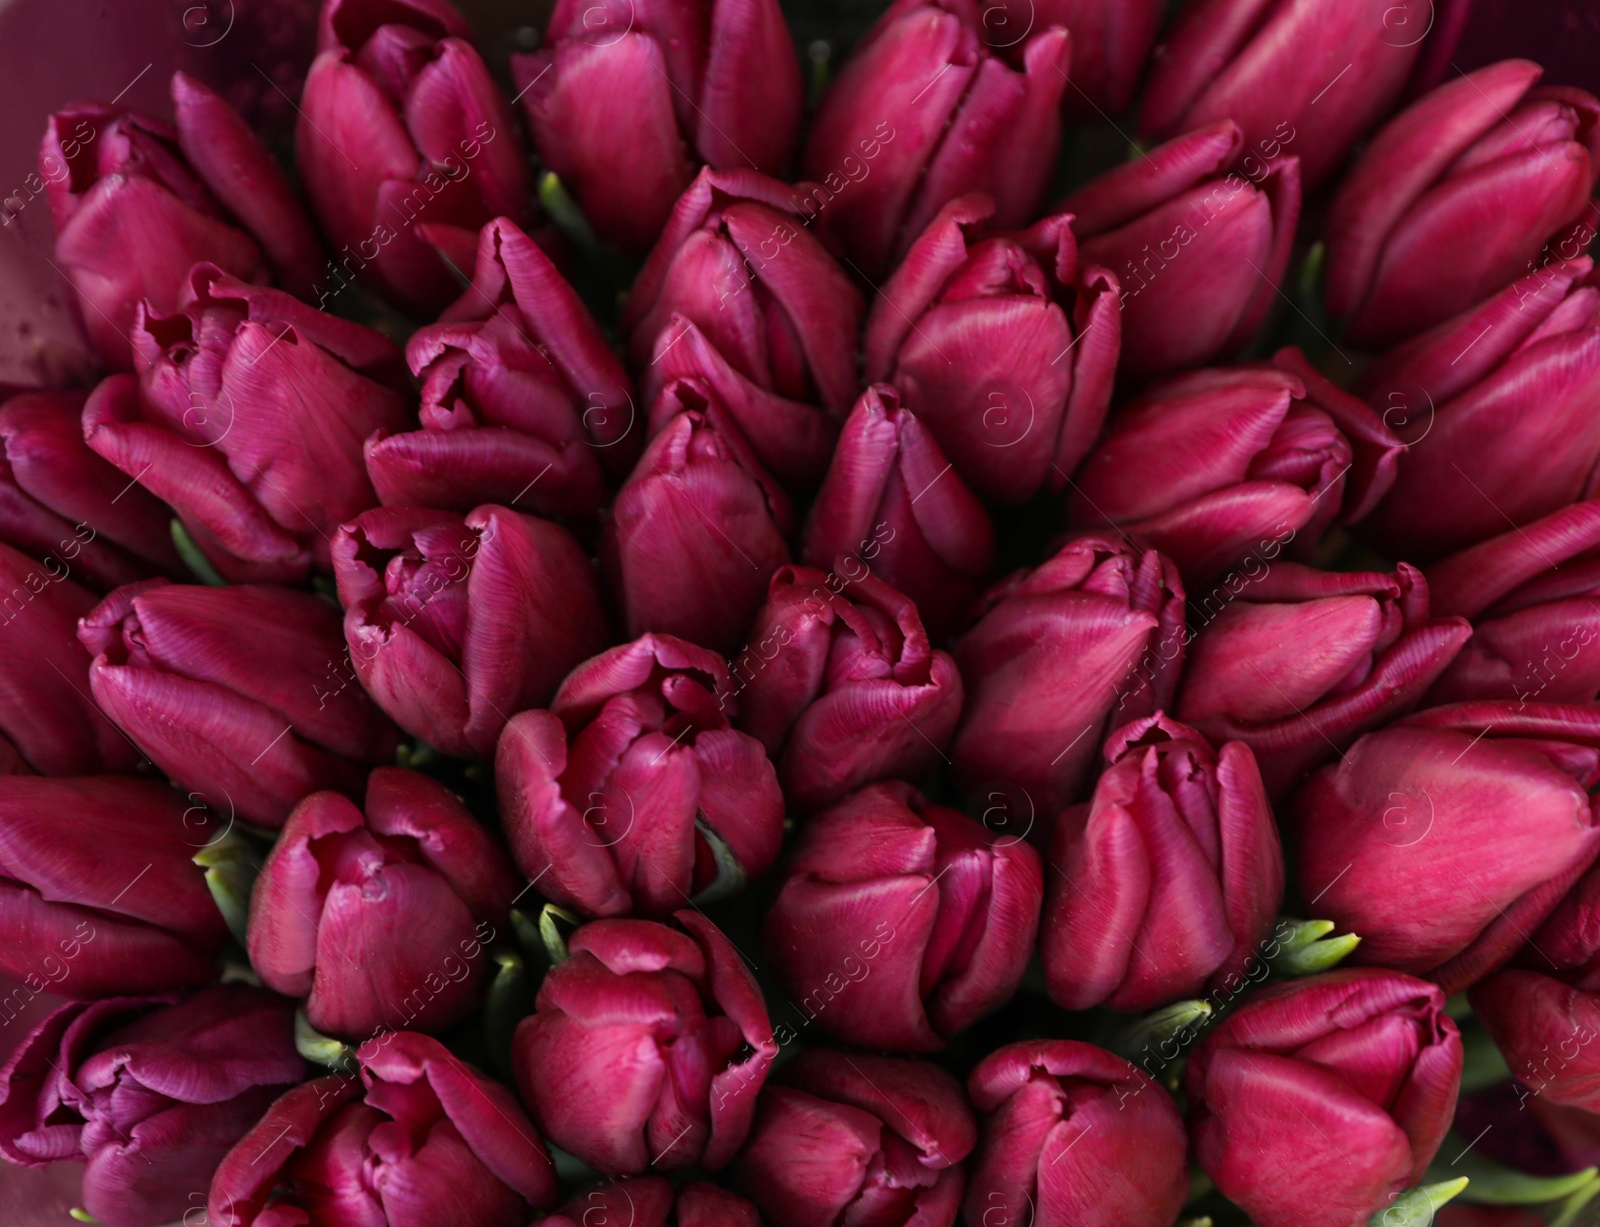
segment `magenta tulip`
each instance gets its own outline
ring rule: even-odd
[[[698,1179],[686,1182],[675,1191],[664,1177],[647,1175],[599,1184],[574,1194],[554,1214],[539,1220],[536,1227],[763,1227],[754,1206],[738,1196]]]

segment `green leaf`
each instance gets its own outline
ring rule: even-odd
[[[1377,1212],[1370,1218],[1368,1227],[1429,1227],[1433,1222],[1436,1211],[1464,1190],[1469,1185],[1469,1179],[1463,1176],[1448,1181],[1420,1186],[1397,1195],[1390,1206]]]
[[[1172,1003],[1135,1020],[1114,1043],[1114,1050],[1153,1076],[1157,1073],[1139,1062],[1140,1056],[1154,1056],[1160,1063],[1168,1063],[1177,1059],[1209,1024],[1215,1012],[1210,1002],[1203,998]]]
[[[294,1035],[297,1051],[306,1060],[331,1070],[353,1072],[357,1069],[356,1049],[343,1041],[322,1034],[311,1027],[303,1009],[297,1009],[295,1016]]]
[[[1592,1167],[1565,1176],[1545,1177],[1529,1175],[1494,1161],[1474,1150],[1477,1139],[1470,1143],[1453,1132],[1446,1135],[1428,1175],[1433,1180],[1443,1179],[1447,1173],[1471,1178],[1470,1192],[1463,1196],[1464,1202],[1495,1205],[1536,1205],[1560,1200],[1581,1189],[1596,1177],[1597,1169]]]
[[[541,939],[552,966],[565,961],[569,956],[565,935],[560,930],[558,922],[563,922],[575,928],[582,923],[581,918],[571,912],[552,903],[546,903],[539,914],[538,928]]]
[[[696,829],[711,850],[717,869],[716,877],[706,888],[697,894],[692,902],[698,905],[719,901],[735,894],[742,889],[746,881],[746,876],[741,864],[725,840],[705,823],[697,818]]]
[[[255,880],[260,870],[260,861],[255,848],[241,833],[230,829],[200,848],[192,859],[195,864],[203,868],[206,884],[233,937],[241,946],[245,945],[250,900]]]
[[[519,952],[502,946],[492,954],[496,969],[487,994],[484,1015],[484,1035],[492,1063],[501,1077],[509,1081],[512,1075],[511,1051],[513,1034],[519,1022],[533,1010],[534,994],[525,962]]]
[[[227,585],[228,581],[224,579],[198,547],[180,520],[175,517],[171,522],[170,529],[172,540],[182,560],[197,580],[206,585],[219,587]]]
[[[1267,960],[1275,974],[1284,976],[1299,977],[1318,974],[1334,967],[1350,954],[1360,942],[1359,936],[1352,934],[1330,937],[1336,927],[1335,922],[1324,920],[1305,921],[1286,917],[1280,920],[1273,939],[1277,949]]]

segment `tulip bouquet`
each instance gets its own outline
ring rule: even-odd
[[[219,39],[298,46],[258,90],[221,49],[96,96],[48,99],[0,225],[30,218],[81,333],[82,356],[0,389],[0,1227],[1071,1227],[1570,1227],[1600,1221],[1600,279],[1600,101],[1559,65],[1467,53],[1495,42],[1491,0],[895,0],[855,7],[759,0],[561,0],[514,15],[466,0],[238,0]],[[1600,61],[1600,18],[1569,3],[1570,27]]]

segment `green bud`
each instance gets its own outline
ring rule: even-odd
[[[1281,976],[1299,977],[1317,974],[1331,969],[1351,953],[1361,940],[1356,934],[1328,937],[1336,927],[1335,922],[1324,920],[1304,921],[1286,917],[1280,920],[1278,931],[1288,930],[1287,936],[1276,938],[1278,950],[1267,960],[1274,973]]]

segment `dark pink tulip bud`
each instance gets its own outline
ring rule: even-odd
[[[733,690],[742,695],[740,727],[760,741],[777,764],[786,799],[800,810],[816,809],[878,778],[920,779],[936,769],[960,715],[963,694],[960,675],[949,653],[932,649],[913,602],[864,570],[854,579],[793,565],[774,572],[767,603],[757,615],[746,648],[730,666],[741,674]]]
[[[170,536],[171,511],[145,489],[130,485],[128,478],[85,446],[81,422],[83,393],[55,392],[18,395],[0,404],[0,540],[37,559],[56,558],[83,585],[100,592],[159,573],[176,575],[183,569]]]
[[[1364,532],[1419,563],[1481,542],[1513,525],[1522,526],[1598,492],[1593,474],[1600,457],[1600,289],[1588,257],[1552,260],[1493,297],[1381,357],[1363,376],[1363,393],[1409,445],[1391,492],[1364,524]]]
[[[1275,985],[1255,994],[1228,1016],[1191,1056],[1186,1073],[1190,1131],[1197,1161],[1223,1195],[1246,1211],[1259,1227],[1360,1227],[1402,1190],[1418,1183],[1451,1124],[1462,1065],[1462,1048],[1456,1025],[1444,1012],[1445,996],[1438,987],[1389,970],[1343,969]]]
[[[990,7],[991,42],[1011,46],[1016,34],[1008,25],[996,24],[1002,15],[1013,21],[1025,13],[1035,28],[1059,26],[1070,30],[1072,42],[1070,81],[1063,97],[1063,113],[1068,119],[1088,124],[1125,112],[1132,101],[1166,10],[1159,0],[1031,0],[1010,15],[1011,5]]]
[[[903,405],[892,386],[876,383],[863,392],[842,430],[826,479],[812,507],[805,534],[804,561],[812,567],[826,568],[845,558],[852,573],[865,569],[915,601],[932,640],[938,642],[959,627],[993,561],[993,529],[986,509],[957,474],[925,424]]]
[[[1056,214],[1017,234],[992,233],[983,225],[996,211],[992,199],[977,193],[952,200],[917,238],[874,302],[865,340],[867,378],[894,384],[906,408],[918,414],[974,490],[1000,502],[1020,502],[1045,488],[1060,489],[1092,446],[1109,407],[1121,333],[1118,284],[1104,269],[1080,265],[1069,214]]]
[[[1263,550],[1309,558],[1329,526],[1364,516],[1391,487],[1403,444],[1372,408],[1320,376],[1297,349],[1281,350],[1271,364],[1203,370],[1165,380],[1113,414],[1108,431],[1078,473],[1069,501],[1069,515],[1076,524],[1115,527],[1142,545],[1163,552],[1176,563],[1193,590]]]
[[[479,227],[504,216],[525,227],[533,221],[532,195],[524,158],[513,133],[511,109],[472,44],[465,20],[448,0],[326,0],[321,13],[318,51],[301,95],[295,145],[299,172],[313,209],[336,252],[333,263],[347,273],[364,274],[398,305],[430,317],[459,294],[459,284],[443,253],[459,264],[468,259]],[[342,290],[345,279],[329,264],[329,274]]]
[[[699,912],[686,909],[674,914],[681,929],[652,921],[629,919],[598,920],[578,928],[569,944],[570,956],[546,974],[533,1014],[518,1025],[513,1042],[513,1061],[518,1085],[535,1118],[555,1144],[606,1175],[723,1167],[745,1141],[760,1090],[777,1049],[761,992],[730,941]]]
[[[393,757],[399,733],[349,674],[337,610],[308,594],[268,585],[209,587],[154,580],[118,588],[80,621],[77,635],[93,657],[89,681],[98,705],[178,787],[195,790],[201,802],[261,826],[280,828],[297,802],[311,792],[331,788],[352,795],[362,787],[367,767]]]
[[[1301,199],[1299,157],[1288,155],[1293,128],[1265,137],[1259,157],[1251,153],[1239,124],[1224,118],[1164,144],[1105,173],[1063,199],[1056,209],[1072,216],[1080,264],[1109,270],[1109,284],[1120,286],[1122,329],[1119,371],[1138,381],[1235,355],[1258,330],[1275,301],[1291,252]],[[1228,170],[1244,158],[1242,171]]]
[[[1195,604],[1200,626],[1192,633],[1175,715],[1217,744],[1238,739],[1253,749],[1270,797],[1281,802],[1308,771],[1333,759],[1362,733],[1382,726],[1413,707],[1455,657],[1472,632],[1464,618],[1431,616],[1427,584],[1418,569],[1402,563],[1392,575],[1373,572],[1333,573],[1279,560],[1264,550],[1265,562],[1252,558],[1234,581],[1219,586]]]
[[[1075,1224],[1085,1227],[1171,1227],[1186,1199],[1189,1187],[1184,1126],[1170,1094],[1123,1058],[1089,1044],[1070,1040],[1040,1040],[1007,1045],[990,1054],[968,1075],[968,1095],[982,1118],[983,1134],[965,1196],[965,1222],[972,1225]]]
[[[0,775],[0,923],[11,937],[0,945],[0,972],[36,994],[47,992],[76,999],[165,991],[215,980],[219,970],[216,958],[229,934],[193,856],[209,839],[189,821],[193,810],[180,794],[152,781],[110,776],[50,779]]]
[[[754,1206],[738,1196],[701,1180],[687,1181],[675,1193],[671,1184],[664,1177],[647,1175],[599,1184],[574,1194],[557,1212],[538,1221],[537,1227],[763,1227]]]
[[[438,1040],[411,1032],[386,1032],[358,1048],[359,1075],[332,1075],[302,1084],[282,1096],[226,1156],[212,1181],[205,1215],[214,1227],[282,1227],[295,1223],[359,1223],[367,1227],[410,1227],[457,1222],[483,1227],[523,1227],[534,1209],[552,1207],[562,1192],[543,1141],[509,1090],[451,1054]]]
[[[962,1162],[976,1145],[976,1126],[959,1084],[948,1072],[925,1061],[812,1048],[789,1060],[763,1091],[749,1139],[735,1166],[737,1178],[769,1227],[821,1227],[868,1222],[885,1227],[951,1227],[959,1211],[964,1184]]]
[[[1001,1007],[1017,990],[1032,951],[1043,891],[1039,855],[1017,836],[998,836],[961,812],[932,804],[908,784],[888,782],[869,786],[806,821],[765,925],[763,942],[802,1011],[830,1035],[863,1047],[901,1051],[935,1051],[978,1019]]]
[[[661,917],[706,892],[720,893],[771,868],[779,852],[785,806],[775,772],[759,741],[730,727],[733,693],[726,665],[716,654],[667,635],[647,635],[581,664],[563,683],[548,711],[534,710],[512,717],[500,739],[495,762],[501,816],[517,865],[546,897],[593,917],[637,912]]]
[[[377,503],[362,459],[362,441],[377,428],[398,429],[409,416],[401,396],[379,382],[400,373],[399,354],[385,337],[360,325],[324,314],[279,291],[248,286],[211,265],[194,267],[173,316],[142,310],[133,331],[138,378],[113,375],[92,393],[83,412],[83,435],[92,449],[173,509],[203,554],[230,581],[302,581],[313,566],[327,570],[329,544],[338,525]]]
[[[1339,763],[1318,771],[1298,796],[1292,813],[1299,840],[1298,881],[1303,898],[1317,898],[1316,911],[1362,939],[1353,959],[1425,976],[1454,994],[1507,962],[1600,852],[1600,834],[1590,793],[1600,782],[1600,717],[1588,706],[1475,702],[1428,709],[1356,742]]]
[[[1600,696],[1600,502],[1590,500],[1561,510],[1458,553],[1432,567],[1427,572],[1434,610],[1473,619],[1474,634],[1428,695],[1432,702],[1445,703],[1476,699],[1589,703]]]
[[[1056,161],[1071,52],[1069,34],[1062,27],[1030,23],[1026,39],[997,50],[991,42],[995,34],[975,0],[896,0],[858,44],[822,99],[804,151],[801,173],[820,187],[810,208],[839,239],[858,274],[874,281],[886,275],[948,202],[971,191],[987,192],[996,202],[994,224],[1003,229],[1020,228],[1036,217]]]
[[[250,282],[272,280],[301,296],[309,294],[322,261],[319,242],[282,171],[242,118],[219,95],[180,71],[170,82],[176,125],[111,104],[79,104],[52,115],[39,153],[39,171],[48,185],[56,235],[55,256],[78,295],[89,339],[112,370],[133,369],[130,337],[142,300],[162,314],[176,309],[191,266],[206,261]]]
[[[792,160],[804,106],[798,60],[782,12],[775,0],[674,0],[642,6],[623,0],[559,0],[550,19],[543,51],[512,57],[511,67],[541,159],[569,185],[598,236],[633,255],[643,255],[668,223],[672,202],[688,187],[699,163],[719,170],[748,168],[769,176],[782,176]]]
[[[381,432],[365,443],[367,469],[378,495],[386,505],[437,507],[464,512],[489,501],[545,515],[590,518],[599,511],[606,477],[620,478],[638,452],[631,383],[587,308],[538,246],[505,218],[487,224],[479,235],[475,283],[436,323],[416,331],[407,345],[407,362],[422,384],[421,431]]]
[[[1506,60],[1448,82],[1409,107],[1380,131],[1344,180],[1330,208],[1327,223],[1327,310],[1349,318],[1346,334],[1352,344],[1376,348],[1402,340],[1471,308],[1533,267],[1549,239],[1568,259],[1586,250],[1596,231],[1588,200],[1600,173],[1600,101],[1582,90],[1560,87],[1533,89],[1544,69],[1528,60]]]
[[[1203,0],[1178,12],[1154,56],[1141,115],[1140,131],[1163,139],[1227,119],[1238,123],[1244,141],[1230,161],[1249,171],[1251,156],[1270,160],[1272,143],[1293,140],[1308,190],[1315,190],[1336,171],[1351,149],[1389,113],[1399,98],[1436,17],[1435,8],[1454,8],[1452,1],[1399,7],[1344,0]]]
[[[106,1227],[148,1227],[175,1222],[195,1207],[193,1191],[206,1189],[218,1164],[280,1094],[301,1081],[306,1068],[293,1043],[294,1002],[258,988],[232,984],[204,989],[190,997],[124,998],[58,1007],[23,1040],[0,1070],[0,1154],[11,1163],[37,1168],[61,1160],[84,1162],[82,1206]]]
[[[1103,748],[1106,765],[1090,801],[1065,811],[1056,824],[1052,845],[1040,946],[1050,996],[1065,1009],[1078,1010],[1104,1004],[1118,1010],[1139,1011],[1204,992],[1206,986],[1239,975],[1271,928],[1283,896],[1284,870],[1277,826],[1250,747],[1234,740],[1215,750],[1199,733],[1158,713],[1119,728]]]
[[[492,758],[499,734],[512,713],[548,703],[562,679],[576,665],[608,646],[605,616],[588,554],[572,535],[558,524],[486,505],[461,518],[448,512],[386,507],[367,511],[339,530],[332,550],[351,668],[381,708],[410,733],[443,752],[462,757]]]
[[[339,793],[317,792],[296,805],[267,858],[252,892],[248,933],[250,962],[267,986],[303,1001],[308,1022],[320,1033],[353,1039],[397,1029],[437,1033],[459,1021],[476,1005],[487,977],[484,948],[503,926],[518,885],[502,850],[453,793],[428,777],[395,767],[379,767],[369,775],[363,809]]]
[[[978,620],[953,647],[968,697],[952,751],[956,787],[966,794],[999,780],[1023,790],[1030,813],[1053,815],[1077,800],[1107,730],[1170,705],[1184,655],[1184,594],[1176,568],[1158,552],[1138,550],[1119,539],[1087,535],[1070,541],[1033,571],[1017,573],[991,590],[978,604]]]
[[[724,409],[712,409],[715,394],[698,382],[680,380],[666,386],[660,397],[674,405],[674,415],[653,439],[618,494],[604,526],[600,558],[620,609],[626,635],[664,632],[724,653],[736,652],[763,601],[773,572],[790,559],[786,542],[793,519],[789,499],[761,465]]]

